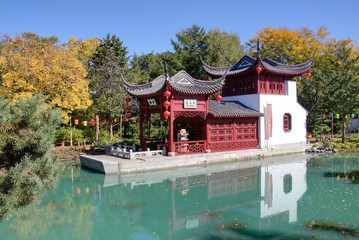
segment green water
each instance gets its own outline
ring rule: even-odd
[[[104,175],[84,170],[66,170],[57,189],[46,194],[40,206],[21,212],[9,220],[0,222],[0,239],[134,239],[138,240],[161,239],[326,239],[354,239],[359,238],[346,233],[350,230],[359,231],[359,184],[354,184],[350,175],[353,170],[359,170],[359,154],[343,155],[310,155],[300,154],[289,156],[242,162],[137,174],[117,175]],[[328,224],[346,229],[343,233],[334,227],[325,230],[321,229],[308,228],[307,224],[312,221]]]

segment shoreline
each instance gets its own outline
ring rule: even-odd
[[[192,166],[197,166],[233,162],[238,162],[252,159],[256,159],[260,160],[266,158],[275,156],[286,155],[301,153],[305,153],[305,149],[310,148],[311,144],[289,144],[291,145],[286,145],[269,148],[222,152],[186,155],[172,156],[173,157],[167,156],[143,157],[136,159],[125,159],[113,156],[105,155],[80,155],[80,162],[82,167],[106,174],[120,174],[133,173],[146,172],[160,170],[182,168]]]

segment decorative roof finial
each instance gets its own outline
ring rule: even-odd
[[[164,67],[164,71],[166,79],[167,82],[169,80],[169,76],[168,72],[167,63],[166,61],[163,61]]]
[[[260,48],[259,37],[257,40],[257,58],[258,58],[262,57],[260,55]]]

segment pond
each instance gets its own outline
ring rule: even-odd
[[[20,212],[10,219],[0,222],[0,239],[133,239],[137,240],[164,239],[334,239],[352,239],[359,238],[359,186],[358,182],[359,154],[343,154],[321,155],[298,154],[287,156],[196,167],[136,174],[114,175],[104,175],[81,169],[66,169],[57,189],[47,192],[40,206]]]

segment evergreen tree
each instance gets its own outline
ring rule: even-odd
[[[45,103],[44,98],[37,96],[26,100],[22,99],[15,103],[11,103],[0,96],[0,201],[0,218],[8,217],[14,211],[24,207],[33,205],[39,202],[44,191],[55,186],[61,172],[61,163],[51,152],[53,145],[53,140],[56,128],[61,123],[61,116],[60,111],[54,109],[50,105]]]
[[[172,76],[181,70],[181,64],[176,54],[177,53],[167,52],[157,54],[153,53],[145,54],[139,56],[135,54],[131,62],[130,76],[131,81],[137,84],[147,83],[153,80],[159,76],[165,74],[164,69],[164,62],[166,62],[168,67],[168,75]]]
[[[177,56],[182,64],[182,69],[186,70],[192,77],[200,79],[204,77],[204,71],[201,64],[200,59],[201,56],[205,55],[205,51],[208,47],[207,36],[205,29],[195,24],[190,28],[188,28],[178,33],[176,33],[177,41],[171,39],[171,42],[177,55]]]
[[[125,106],[125,93],[121,78],[121,74],[126,72],[128,67],[127,48],[123,46],[122,41],[114,35],[110,37],[109,33],[106,38],[102,40],[100,45],[96,50],[89,63],[89,76],[91,89],[96,91],[94,98],[94,106],[99,113],[103,113],[107,116],[110,130],[110,138],[112,141],[113,135],[113,126],[112,121],[115,115],[123,113]]]

